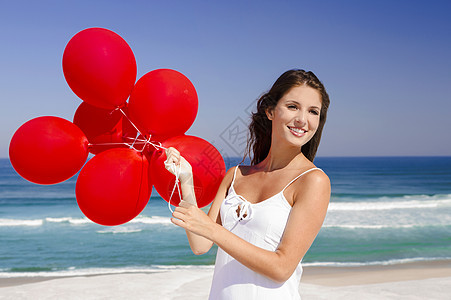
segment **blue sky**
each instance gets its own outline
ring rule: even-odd
[[[74,34],[88,27],[103,27],[115,31],[129,43],[136,57],[139,77],[156,68],[173,68],[183,73],[195,84],[199,97],[199,111],[195,122],[188,132],[211,142],[227,156],[234,156],[243,149],[230,133],[248,121],[248,108],[260,94],[267,90],[281,73],[292,68],[311,70],[323,81],[331,98],[330,110],[318,156],[451,155],[451,54],[451,2],[446,1],[161,1],[3,1],[0,13],[0,157],[8,157],[9,142],[16,129],[25,122],[38,116],[53,115],[71,120],[80,101],[65,83],[61,65],[62,54],[67,43]]]

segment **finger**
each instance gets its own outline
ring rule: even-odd
[[[178,220],[185,221],[184,218],[187,216],[182,213],[174,211],[173,215],[172,213],[173,218],[180,219]]]
[[[173,147],[169,147],[165,150],[166,154],[167,155],[168,155],[174,152],[174,150],[177,150]]]
[[[165,168],[173,174],[176,174],[177,170],[176,168],[180,163],[179,158],[175,157],[173,154],[169,153],[169,157],[168,155],[167,158],[164,162],[164,164]]]
[[[181,220],[175,218],[171,218],[171,222],[176,225],[180,227],[185,228],[186,224]]]
[[[173,147],[168,147],[170,148],[166,149],[166,151],[165,151],[167,156],[172,155],[176,157],[180,156],[180,152],[176,149]]]
[[[184,214],[186,214],[187,210],[188,212],[187,208],[179,206],[177,206],[174,210],[174,212],[178,212]]]
[[[179,207],[186,208],[190,208],[188,207],[195,206],[193,204],[183,200],[179,203]]]
[[[164,161],[165,166],[175,165],[177,164],[177,160],[174,157],[170,156]]]
[[[173,158],[173,157],[171,153],[172,152],[167,151],[166,154],[166,160],[164,161],[171,162],[172,162]]]
[[[166,153],[167,160],[174,161],[179,161],[180,159],[180,155],[177,155],[179,154],[172,152],[174,151],[170,151]]]
[[[180,154],[180,153],[176,148],[172,147],[170,147],[171,151],[174,155],[179,156]]]
[[[165,161],[164,162],[165,169],[166,169],[173,174],[176,174],[176,168],[175,163],[167,160]]]

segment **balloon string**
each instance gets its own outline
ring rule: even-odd
[[[123,145],[130,146],[130,144],[123,142],[112,142],[110,143],[88,143],[88,146],[94,146],[111,145]]]
[[[139,142],[144,142],[148,141],[144,139],[139,139],[137,136],[136,138],[128,137],[125,136],[122,138],[126,139],[130,139],[128,140],[132,139],[135,140]]]
[[[130,147],[135,149],[136,150],[134,146],[138,137],[138,135],[136,135],[134,140],[133,141],[133,142]]]
[[[175,191],[176,187],[178,192],[180,200],[182,200],[182,197],[181,192],[179,186],[179,178],[181,171],[181,166],[177,167],[174,162],[172,163],[171,164],[171,168],[173,168],[175,172],[175,183],[168,201],[168,207],[172,214],[174,212],[171,207],[171,200]]]
[[[151,136],[145,140],[139,139],[138,133],[135,138],[127,137],[123,137],[129,139],[134,139],[131,145],[127,143],[107,143],[89,144],[90,146],[97,145],[126,145],[135,150],[142,153],[148,144],[152,145],[156,149],[162,149],[166,150],[166,148],[159,142],[156,143],[151,141],[150,142]],[[182,200],[182,196],[179,185],[179,178],[181,171],[181,166],[177,167],[173,162],[170,167],[174,168],[175,178],[175,183],[168,201],[168,207],[172,214],[174,212],[171,207],[171,200],[174,194],[176,188],[179,195],[180,200]],[[141,136],[145,137],[144,136],[134,123],[130,120],[126,113],[123,111],[121,107],[117,107],[116,110],[119,110],[123,115],[125,117]],[[137,141],[144,143],[144,144],[141,150],[139,150],[134,147]]]
[[[162,149],[166,150],[167,148],[163,146],[162,146],[161,142],[151,141],[150,142],[151,136],[147,139],[140,139],[138,135],[134,138],[130,137],[122,137],[125,139],[133,139],[133,140],[132,144],[126,143],[117,142],[115,143],[91,143],[87,144],[90,146],[105,145],[126,145],[135,150],[139,152],[143,152],[146,146],[149,144],[158,150],[158,149]],[[114,110],[119,110],[127,119],[130,123],[136,130],[141,136],[144,136],[137,127],[128,117],[123,110],[119,107],[118,107]],[[139,150],[135,148],[135,144],[142,144],[140,143],[144,143],[143,149]]]
[[[135,125],[129,118],[122,109],[123,108],[117,107],[116,110],[119,110],[126,118],[132,125],[137,131],[139,133],[142,135],[142,134],[139,130]]]
[[[156,149],[162,149],[166,150],[167,148],[164,147],[160,144],[162,143],[156,144],[150,141],[151,137],[150,135],[149,138],[145,140],[139,140],[145,143],[144,144],[141,150],[139,150],[134,147],[135,143],[138,139],[138,135],[134,140],[131,146],[129,146],[137,151],[142,152],[143,152],[146,147],[149,143],[151,145]],[[144,136],[137,127],[129,118],[125,112],[123,111],[121,107],[117,107],[116,110],[119,110],[125,117],[136,130],[141,136]]]
[[[129,118],[122,109],[123,108],[119,107],[115,109],[118,109],[129,122],[135,129],[140,135],[144,136],[137,127]],[[135,144],[137,139],[138,139],[138,135],[136,135],[134,140],[130,147],[136,150],[136,151],[143,152],[145,148],[146,147],[148,142],[150,142],[150,136],[149,139],[145,141],[145,143],[142,148],[143,149],[139,150],[134,147]]]

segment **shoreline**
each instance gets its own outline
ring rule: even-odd
[[[349,266],[304,266],[301,283],[315,284],[329,286],[357,285],[366,284],[381,283],[397,281],[420,280],[424,279],[444,277],[451,277],[451,260],[435,260],[433,261],[425,261],[383,265]],[[0,288],[14,286],[23,285],[52,280],[72,278],[88,278],[104,276],[126,275],[137,274],[148,275],[189,270],[213,272],[213,266],[206,268],[200,265],[198,269],[194,266],[189,269],[181,268],[151,271],[133,272],[109,273],[78,275],[44,276],[0,277]],[[414,272],[420,270],[422,272]]]
[[[122,273],[45,277],[20,277],[0,278],[0,299],[44,299],[57,296],[64,299],[96,299],[100,298],[121,299],[127,295],[136,295],[135,299],[145,299],[152,295],[151,299],[207,299],[214,268],[196,267],[167,270]],[[358,295],[362,299],[376,299],[384,293],[383,299],[398,299],[406,296],[410,299],[445,299],[451,292],[451,259],[441,261],[415,262],[391,265],[378,265],[347,267],[305,266],[300,286],[300,292],[303,299],[345,299],[351,293]]]
[[[412,262],[388,265],[375,265],[348,267],[328,267],[318,266],[304,267],[303,277],[302,275],[301,283],[315,284],[329,286],[361,285],[382,283],[399,281],[420,280],[434,278],[451,277],[451,260],[436,260],[434,261],[428,261]]]

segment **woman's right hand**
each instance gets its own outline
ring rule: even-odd
[[[192,168],[188,161],[180,155],[180,152],[176,149],[170,146],[166,151],[167,158],[164,163],[166,169],[170,172],[175,175],[179,172],[179,179],[181,183],[188,183],[193,180]]]

